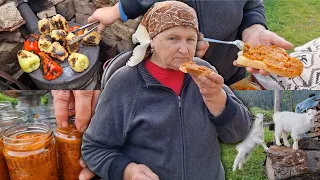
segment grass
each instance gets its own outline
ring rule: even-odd
[[[320,0],[264,0],[267,22],[269,30],[274,32],[294,44],[295,47],[300,46],[312,40],[320,37]],[[222,159],[225,169],[226,175],[226,179],[231,180],[262,180],[266,179],[264,171],[264,166],[265,154],[260,146],[254,151],[249,160],[244,166],[244,170],[237,170],[236,172],[232,172],[232,166],[237,152],[235,148],[236,144],[221,144],[222,150]],[[265,111],[257,107],[249,109],[254,115],[258,112],[262,113],[268,116],[272,115],[272,111]],[[266,128],[265,129],[265,142],[271,141],[273,137],[273,133]]]
[[[233,162],[237,154],[236,148],[236,144],[227,144],[221,143],[222,153],[222,163],[223,163],[226,174],[226,179],[229,180],[265,180],[267,179],[264,172],[264,163],[266,155],[264,152],[262,147],[260,146],[255,150],[253,152],[250,157],[250,158],[246,164],[244,165],[243,170],[238,170],[234,172],[232,170]],[[264,128],[265,134],[265,142],[267,142],[272,141],[273,137],[273,133],[266,128]]]
[[[264,116],[264,122],[270,122],[272,121],[273,111],[274,110],[265,110],[258,107],[250,107],[249,110],[251,113],[251,114],[256,115],[258,113],[262,113]]]
[[[264,0],[266,10],[266,14],[268,29],[276,33],[292,43],[296,46],[300,46],[304,44],[313,39],[320,37],[320,14],[319,12],[320,8],[320,4],[319,0]]]

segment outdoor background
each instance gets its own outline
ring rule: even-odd
[[[320,38],[320,0],[264,0],[268,29],[283,37],[287,40],[294,44],[295,47],[300,46],[316,38]],[[226,173],[226,179],[231,180],[236,180],[240,179],[249,180],[262,180],[266,179],[264,171],[264,163],[266,155],[263,151],[262,147],[257,148],[251,156],[248,162],[244,165],[244,169],[241,171],[232,172],[232,166],[237,152],[235,148],[236,144],[222,144],[222,159]],[[240,94],[246,94],[251,96],[241,99],[249,105],[250,110],[254,115],[258,112],[263,112],[266,116],[265,120],[270,121],[273,114],[273,91],[265,92],[265,95],[260,94],[240,92]],[[293,111],[297,102],[300,102],[313,92],[311,91],[306,91],[294,94],[293,91],[282,92],[281,110],[286,110]],[[265,129],[265,143],[273,140],[273,132],[269,131],[267,127]],[[254,106],[257,101],[260,107]],[[254,100],[258,97],[258,101]]]

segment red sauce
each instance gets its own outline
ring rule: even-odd
[[[42,133],[38,132],[36,133],[32,133],[28,132],[16,135],[12,135],[9,140],[5,140],[5,144],[3,152],[4,156],[5,156],[10,174],[11,180],[58,180],[57,172],[56,151],[55,143],[54,143],[52,130],[50,134]]]
[[[63,128],[57,127],[55,137],[57,146],[58,162],[59,179],[64,180],[78,180],[79,175],[82,169],[82,168],[79,163],[79,162],[81,155],[81,151],[82,133],[81,133],[75,129],[77,128],[73,125],[69,125],[68,128]]]

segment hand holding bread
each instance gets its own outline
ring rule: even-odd
[[[303,64],[299,59],[290,57],[283,49],[274,45],[270,46],[265,46],[259,45],[253,48],[248,47],[238,53],[237,64],[240,65],[254,68],[264,70],[271,73],[281,76],[292,78],[300,76],[303,70]]]

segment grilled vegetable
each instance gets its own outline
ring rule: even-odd
[[[38,54],[40,51],[39,47],[38,49],[38,44],[39,36],[35,34],[29,34],[31,35],[27,35],[25,40],[24,41],[24,50],[31,52],[35,54]]]
[[[52,51],[52,41],[53,41],[50,35],[46,34],[48,35],[41,35],[39,40],[38,45],[39,49],[44,52],[49,53]]]
[[[81,27],[79,26],[73,26],[69,28],[69,32],[71,32],[78,29],[79,28]],[[76,35],[78,36],[79,35],[83,35],[84,34],[84,30],[81,30],[77,32]]]
[[[61,29],[65,31],[68,31],[69,30],[69,26],[68,23],[64,17],[59,14],[58,14],[54,16],[53,16],[51,20],[52,20],[52,24],[54,29]]]
[[[52,17],[52,23],[54,27],[54,29],[58,29],[56,30],[60,29],[66,31],[70,30],[69,29],[69,26],[65,18],[59,14],[58,14]]]
[[[79,50],[79,42],[74,43],[70,45],[68,45],[68,41],[72,40],[70,39],[77,37],[72,33],[68,33],[67,37],[65,38],[64,47],[66,47],[67,51],[71,54],[71,53],[76,52]]]
[[[56,62],[50,58],[50,56],[43,52],[40,52],[39,54],[41,61],[41,66],[43,70],[45,80],[51,80],[55,79],[61,75],[63,71],[62,72],[62,67]]]
[[[40,67],[40,58],[36,55],[32,53],[25,50],[20,50],[17,54],[18,59],[20,66],[23,71],[28,73],[32,72],[36,70]]]
[[[52,30],[51,35],[50,33],[51,37],[51,38],[55,39],[57,41],[64,41],[64,39],[65,39],[67,35],[66,31],[62,30]]]
[[[87,57],[87,56],[84,55],[79,53],[73,53],[69,56],[68,61],[68,62],[70,66],[74,71],[78,72],[82,72],[86,69],[87,69],[89,65],[89,61]]]
[[[101,37],[99,33],[95,31],[92,32],[84,37],[82,40],[82,43],[85,45],[98,45],[100,43]],[[86,29],[84,33],[85,33],[89,30]]]
[[[38,29],[41,34],[50,34],[52,29],[53,28],[51,23],[48,19],[44,18],[44,19],[38,21]]]
[[[68,53],[63,46],[61,46],[59,42],[55,42],[51,44],[52,48],[52,51],[50,53],[51,57],[53,57],[61,61],[64,61],[66,57],[67,58],[68,57]]]

